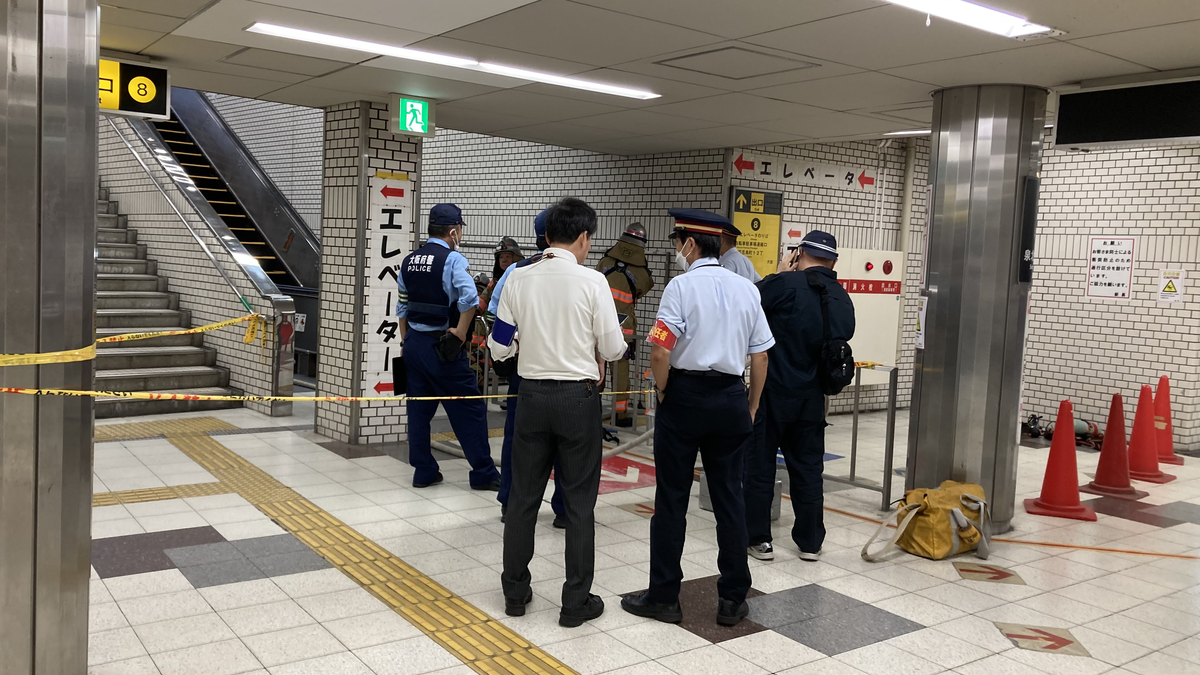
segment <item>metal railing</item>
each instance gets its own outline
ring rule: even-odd
[[[880,492],[882,496],[881,510],[887,510],[891,502],[894,446],[895,438],[898,382],[899,369],[895,366],[872,365],[856,367],[849,476],[843,477],[823,474],[823,479],[864,489]],[[870,370],[888,373],[888,396],[884,455],[883,478],[880,486],[856,480],[860,406],[860,397],[862,389],[862,370]]]

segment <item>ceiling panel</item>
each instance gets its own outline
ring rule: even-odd
[[[552,122],[548,123],[515,128],[504,129],[496,132],[500,135],[567,147],[585,147],[590,144],[609,141],[630,136],[629,132],[583,126],[567,122]]]
[[[1070,41],[1073,44],[1160,70],[1172,70],[1200,66],[1200,21],[1181,23],[1109,34]]]
[[[122,8],[165,15],[174,17],[183,18],[189,17],[210,4],[213,0],[104,0],[101,6],[102,21],[106,19],[102,16],[113,8]]]
[[[176,30],[176,35],[346,62],[359,62],[375,55],[362,52],[331,47],[247,32],[243,29],[259,21],[308,30],[403,46],[427,37],[426,34],[373,24],[243,0],[222,0]]]
[[[446,128],[485,134],[493,133],[502,129],[513,128],[535,124],[538,120],[519,116],[473,109],[439,106],[436,113],[436,125],[441,128]]]
[[[706,148],[733,147],[741,145],[762,145],[782,142],[796,139],[797,135],[784,132],[757,129],[745,126],[727,126],[706,129],[674,132],[660,135],[658,137],[690,143],[691,148]]]
[[[831,18],[748,38],[747,42],[805,54],[866,69],[880,69],[1020,47],[1025,44],[934,17],[929,28],[925,24],[926,15],[901,7],[890,5],[851,14]]]
[[[884,120],[847,113],[827,113],[823,115],[756,123],[751,126],[759,129],[797,136],[817,138],[874,133],[912,128],[912,123],[896,120]]]
[[[691,83],[731,91],[740,91],[813,79],[819,79],[858,72],[862,69],[770,47],[735,41],[727,41],[655,56],[615,66],[618,70],[647,74],[670,80]],[[675,60],[695,54],[705,55],[714,54],[718,57],[730,48],[751,50],[769,56],[795,60],[796,68],[780,72],[738,79],[672,66],[671,63],[687,66],[688,62]],[[815,64],[815,67],[801,67],[807,64]]]
[[[1185,21],[1200,20],[1200,3],[1193,0],[1052,0],[988,0],[988,5],[1026,18],[1034,22],[1068,32],[1066,39],[1071,39],[1112,32]]]
[[[892,74],[945,86],[1014,82],[1050,87],[1105,76],[1150,72],[1147,68],[1063,42],[1050,42],[1014,50],[910,66],[886,71]]]
[[[664,114],[647,110],[625,110],[619,112],[609,113],[571,120],[578,125],[624,131],[627,136],[638,135],[648,135],[721,126],[719,123]]]
[[[677,102],[715,95],[723,92],[723,90],[639,74],[609,69],[596,69],[578,75],[579,77],[599,82],[649,91],[660,95],[660,98],[644,100],[620,97],[583,90],[538,83],[534,83],[524,86],[522,90],[591,102],[628,108],[645,108],[668,102]]]
[[[763,0],[733,2],[726,0],[575,0],[582,3],[730,38],[738,38],[885,4],[878,0]]]
[[[447,37],[605,67],[658,54],[718,42],[717,38],[707,34],[563,0],[541,0],[535,3],[448,33]]]
[[[350,92],[364,92],[385,98],[391,93],[402,93],[443,102],[497,91],[492,87],[424,75],[372,67],[368,65],[357,65],[324,77],[313,78],[308,84],[335,90]]]
[[[236,45],[197,39],[172,34],[165,36],[148,49],[144,50],[144,54],[166,62],[169,66],[171,62],[210,63],[233,54],[243,48]]]
[[[386,101],[371,96],[316,87],[306,83],[302,83],[275,90],[259,98],[266,100],[296,105],[320,108],[353,101],[364,100],[375,100],[381,102]]]
[[[115,7],[103,7],[101,13],[102,25],[122,26],[147,30],[162,33],[167,33],[175,29],[183,23],[183,19],[160,14],[132,10]]]
[[[720,124],[742,124],[786,118],[806,116],[828,112],[824,109],[741,93],[732,93],[690,101],[656,106],[652,110],[656,112],[710,121]]]
[[[665,153],[686,151],[695,147],[690,142],[664,138],[660,136],[645,136],[590,144],[586,149],[603,153],[626,156]]]
[[[449,109],[465,109],[526,117],[536,122],[549,122],[566,120],[622,110],[616,107],[516,90],[502,90],[455,101],[439,108],[439,112]]]
[[[896,119],[919,123],[927,126],[931,124],[932,112],[932,103],[922,105],[897,107],[887,106],[881,109],[853,111],[857,114],[872,115],[892,119]]]
[[[752,93],[766,97],[775,98],[833,110],[848,110],[906,103],[920,103],[926,101],[933,87],[925,83],[874,72],[866,72],[844,76],[790,84],[756,90]]]
[[[442,33],[530,3],[534,0],[341,0],[333,4],[329,0],[256,0],[261,3],[326,14],[394,27],[433,35]]]
[[[562,75],[572,75],[594,69],[592,65],[568,58],[555,58],[527,52],[471,42],[442,36],[435,36],[410,45],[413,48],[443,54],[471,58],[481,62],[487,62]]]
[[[224,58],[223,62],[234,64],[298,74],[314,77],[327,74],[333,71],[344,68],[350,64],[342,62],[314,58],[279,52],[251,48],[246,49]]]
[[[102,23],[100,29],[100,48],[124,52],[137,53],[148,47],[159,39],[163,37],[164,33],[129,27]]]
[[[277,81],[259,78],[247,77],[182,68],[170,68],[171,85],[204,91],[227,94],[251,98],[258,98],[287,85]]]

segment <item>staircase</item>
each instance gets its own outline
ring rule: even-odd
[[[119,215],[117,202],[108,200],[108,192],[101,187],[97,207],[97,241],[96,328],[97,338],[127,333],[177,330],[191,327],[190,312],[179,309],[178,294],[167,292],[167,280],[158,276],[156,262],[146,258],[146,247],[137,243],[137,231],[128,229],[126,216]],[[229,387],[229,370],[216,365],[216,350],[203,346],[203,333],[100,344],[96,358],[95,389],[101,391],[148,391],[211,395],[241,395],[240,391]],[[141,400],[116,397],[96,398],[96,419],[241,407],[241,402],[202,401]]]

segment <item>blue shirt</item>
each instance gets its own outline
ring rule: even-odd
[[[758,289],[751,282],[720,266],[716,257],[694,261],[687,273],[673,278],[664,290],[650,342],[670,348],[670,366],[680,369],[702,371],[712,370],[739,376],[745,372],[746,355],[768,351],[775,343],[762,307]],[[669,331],[670,335],[664,335],[660,330]]]
[[[461,313],[476,307],[478,303],[478,296],[475,284],[469,272],[469,263],[465,256],[453,250],[447,258],[443,270],[442,286],[448,297],[456,300],[457,309]],[[408,313],[407,292],[402,275],[398,275],[397,280],[400,298],[396,306],[396,317],[405,319]],[[414,323],[410,324],[411,328],[427,332],[445,330],[450,327],[448,321],[438,326]],[[449,244],[440,239],[434,238],[429,241],[450,249]]]
[[[495,317],[498,311],[501,293],[504,285],[509,276],[517,266],[515,263],[510,265],[504,271],[500,278],[496,281],[487,310],[487,314],[491,317]]]
[[[735,247],[730,249],[720,257],[719,261],[721,266],[753,282],[761,281],[761,277],[757,272],[752,262]]]

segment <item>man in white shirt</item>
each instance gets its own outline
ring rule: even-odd
[[[539,261],[510,272],[488,341],[494,359],[504,361],[517,352],[516,332],[520,331],[521,354],[517,366],[522,382],[519,393],[512,460],[512,482],[504,533],[502,584],[508,616],[521,616],[532,597],[529,564],[533,556],[537,514],[552,468],[558,460],[567,521],[565,559],[566,570],[559,624],[571,628],[603,614],[603,600],[590,592],[594,574],[594,511],[599,485],[602,445],[602,413],[598,386],[604,362],[619,359],[627,350],[608,283],[601,273],[583,266],[597,228],[595,210],[579,199],[565,198],[548,209],[546,224],[548,247]]]
[[[719,263],[723,267],[754,283],[760,281],[761,277],[757,272],[752,262],[736,248],[737,240],[741,233],[730,223],[721,236],[721,245]]]

